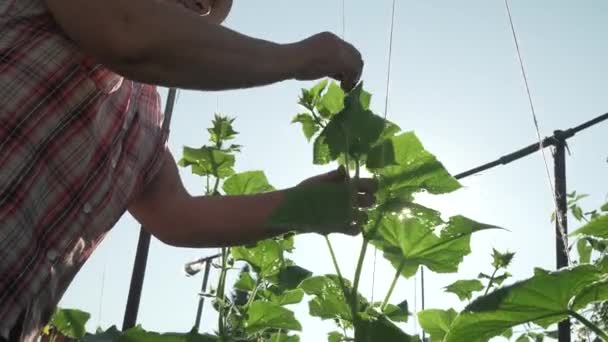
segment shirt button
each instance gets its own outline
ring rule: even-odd
[[[111,162],[111,165],[112,169],[115,169],[117,165],[118,162],[117,159],[113,158]]]
[[[47,260],[51,262],[55,262],[58,257],[58,253],[55,249],[51,249],[47,252],[46,257],[47,255]]]
[[[88,202],[84,204],[83,208],[83,212],[86,214],[90,214],[92,211],[92,206]]]

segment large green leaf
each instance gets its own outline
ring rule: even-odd
[[[472,298],[472,293],[480,291],[485,288],[483,284],[477,279],[472,280],[459,280],[445,287],[445,291],[451,293],[456,294],[461,301],[468,300]]]
[[[461,216],[452,217],[438,236],[435,232],[435,228],[426,221],[416,218],[402,218],[398,215],[388,214],[383,216],[376,233],[373,237],[372,243],[384,252],[385,258],[407,278],[413,276],[422,264],[437,273],[445,273],[456,272],[464,257],[470,253],[470,237],[472,233],[486,229],[495,228],[491,226],[476,222]]]
[[[425,190],[433,194],[440,194],[452,192],[460,188],[458,181],[451,176],[441,163],[437,160],[435,156],[425,150],[422,144],[413,132],[407,132],[390,139],[394,156],[384,156],[385,160],[390,160],[398,165],[390,165],[376,171],[380,176],[380,193],[385,197],[396,197],[390,194],[398,194],[404,191],[409,192],[416,192]],[[384,153],[390,153],[390,149],[385,149]]]
[[[443,341],[444,337],[450,329],[452,323],[458,315],[456,311],[452,309],[447,310],[431,309],[418,312],[418,321],[423,330],[430,335],[430,342],[439,342]]]
[[[223,187],[224,192],[228,195],[247,195],[263,193],[274,190],[274,189],[269,183],[264,172],[262,171],[250,171],[233,175],[224,182]]]
[[[603,295],[607,294],[588,289],[588,284],[602,280],[603,275],[601,270],[591,265],[581,265],[554,272],[536,270],[535,275],[531,278],[497,290],[490,294],[477,299],[468,306],[459,315],[453,323],[450,331],[446,336],[445,342],[468,341],[483,341],[500,334],[507,329],[524,323],[531,322],[547,327],[566,318],[570,310],[579,308],[589,304],[590,299],[597,300],[596,294]],[[579,300],[574,299],[580,294]],[[577,307],[572,308],[571,303]]]
[[[600,280],[592,283],[587,286],[578,293],[571,303],[571,307],[575,310],[583,309],[588,305],[594,303],[608,300],[608,275],[606,275]]]
[[[247,312],[247,318],[245,322],[245,328],[248,333],[253,334],[268,329],[276,329],[301,331],[302,329],[300,324],[296,319],[293,312],[275,303],[260,301],[254,301],[250,306]]]
[[[608,215],[602,215],[592,220],[587,224],[581,228],[572,233],[572,235],[584,235],[591,236],[604,239],[608,239]]]
[[[162,334],[154,332],[150,332],[146,331],[139,326],[128,330],[115,340],[117,342],[216,342],[218,341],[217,337],[209,335],[201,335],[194,332],[186,333],[166,333]]]
[[[384,130],[385,122],[383,118],[366,109],[366,99],[362,100],[362,85],[361,84],[346,96],[344,110],[334,116],[320,134],[315,144],[325,143],[329,150],[331,159],[335,161],[341,154],[345,154],[348,152],[350,156],[361,156],[366,154],[378,140]]]
[[[86,333],[86,324],[90,317],[90,313],[75,309],[57,309],[51,319],[50,325],[53,327],[66,337],[77,339],[83,338]]]
[[[338,318],[351,321],[352,317],[349,306],[343,294],[338,277],[334,275],[328,275],[324,276],[317,276],[306,279],[300,284],[300,288],[307,294],[315,297],[309,304],[310,313],[312,316],[319,317],[323,319],[333,319]],[[344,280],[346,286],[351,287],[345,279]]]
[[[218,178],[225,178],[234,174],[235,157],[231,154],[214,147],[204,146],[198,149],[185,146],[183,150],[183,157],[178,164],[183,167],[191,166],[192,173],[202,176],[212,175]]]
[[[280,242],[271,239],[261,241],[251,247],[244,246],[231,248],[232,254],[235,260],[240,260],[248,262],[258,274],[261,278],[266,278],[277,275],[284,265],[283,251]]]
[[[402,342],[419,341],[418,336],[411,336],[402,331],[398,326],[383,317],[369,321],[367,320],[357,320],[355,328],[355,341],[368,341],[373,342],[377,341],[388,342]]]

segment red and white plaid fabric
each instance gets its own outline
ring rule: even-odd
[[[126,210],[129,200],[140,191],[160,167],[162,153],[166,147],[167,130],[162,128],[163,118],[160,108],[160,98],[155,87],[126,80],[106,69],[84,54],[64,35],[48,13],[42,0],[0,0],[0,336],[6,338],[21,314],[25,315],[22,340],[32,341],[49,318],[68,285],[98,244]]]

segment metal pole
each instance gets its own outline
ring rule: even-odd
[[[567,243],[566,239],[568,231],[567,218],[567,194],[566,171],[566,137],[563,131],[556,131],[554,135],[555,139],[554,169],[555,185],[555,193],[557,201],[556,226],[556,264],[558,269],[568,266]],[[570,320],[566,319],[558,324],[558,342],[571,342],[571,327]]]
[[[138,245],[132,274],[131,283],[126,306],[124,317],[122,330],[125,331],[135,326],[137,319],[143,284],[147,262],[150,241],[151,237],[149,233],[145,231],[142,226],[140,230]]]
[[[201,292],[199,299],[198,307],[195,322],[194,329],[197,333],[199,331],[204,303],[205,298],[202,294],[206,292],[208,280],[210,272],[211,263],[211,259],[206,261],[205,266],[204,274],[202,283]]]
[[[123,322],[122,330],[124,331],[134,327],[137,321],[138,312],[146,269],[151,236],[142,226],[140,229],[140,233],[132,275],[128,297]],[[170,88],[168,93],[162,130],[165,134],[168,130],[173,112],[177,90],[174,88]]]

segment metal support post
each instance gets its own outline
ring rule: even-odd
[[[568,266],[567,241],[568,228],[567,219],[567,194],[566,171],[566,137],[563,131],[556,131],[554,135],[555,139],[554,147],[555,147],[554,162],[555,194],[557,202],[556,225],[556,265],[558,269]],[[571,327],[570,320],[566,319],[558,324],[558,342],[571,342]]]

